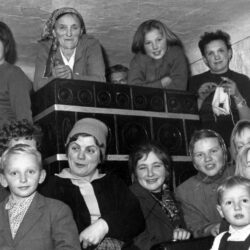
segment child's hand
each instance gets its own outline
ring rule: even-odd
[[[108,232],[108,226],[105,220],[101,219],[98,219],[98,220],[81,232],[79,238],[80,242],[82,242],[82,246],[84,249],[90,246],[99,244],[103,239]]]
[[[181,228],[178,228],[174,230],[173,235],[173,241],[180,240],[184,240],[189,239],[191,235],[189,231],[186,230]]]

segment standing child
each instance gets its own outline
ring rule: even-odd
[[[10,196],[0,203],[0,249],[10,249],[21,250],[25,249],[48,250],[80,250],[80,245],[76,226],[71,212],[68,206],[59,201],[47,198],[36,192],[37,186],[45,180],[46,172],[42,169],[41,154],[35,148],[28,145],[18,144],[5,151],[1,159],[1,168],[3,172],[1,175],[1,182],[4,187],[9,187],[10,191]]]
[[[240,176],[232,176],[227,179],[221,184],[217,190],[218,199],[218,203],[217,208],[221,216],[224,217],[230,223],[229,230],[218,235],[215,239],[211,250],[229,250],[233,249],[250,250],[250,180]]]

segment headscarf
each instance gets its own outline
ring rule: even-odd
[[[80,22],[83,33],[84,34],[86,33],[85,26],[83,19],[80,13],[76,10],[73,8],[65,7],[63,8],[62,8],[54,10],[49,18],[46,22],[44,26],[43,31],[41,35],[41,41],[46,40],[54,39],[53,33],[52,32],[56,22],[59,16],[66,14],[75,14],[78,18]]]
[[[58,42],[57,40],[53,35],[53,29],[58,18],[63,15],[66,14],[75,14],[78,18],[79,19],[82,31],[82,35],[86,33],[85,25],[83,19],[81,15],[78,11],[73,8],[65,7],[62,8],[54,10],[49,18],[46,22],[44,26],[43,31],[41,35],[41,39],[40,41],[52,40],[52,44],[49,53],[47,61],[45,70],[44,77],[48,77],[52,76],[52,69],[55,63],[54,59],[58,46]]]

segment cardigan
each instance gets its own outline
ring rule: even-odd
[[[229,70],[222,74],[213,74],[209,71],[203,73],[195,76],[191,77],[189,84],[189,90],[198,96],[199,96],[199,90],[203,88],[206,85],[211,84],[211,92],[204,100],[199,111],[200,119],[201,117],[202,127],[205,128],[214,130],[222,136],[228,147],[230,144],[230,136],[233,128],[235,124],[239,119],[239,114],[235,103],[234,98],[230,97],[231,106],[232,114],[228,115],[223,115],[216,117],[213,113],[212,106],[212,102],[215,88],[212,85],[212,84],[219,85],[222,80],[221,76],[222,77],[227,77],[235,82],[240,93],[247,103],[248,107],[250,107],[250,79],[245,75],[236,72],[231,70]]]
[[[105,82],[105,66],[101,46],[98,40],[91,36],[85,34],[80,37],[78,44],[76,48],[75,60],[73,70],[73,79],[90,81],[94,81]],[[39,43],[39,47],[35,65],[34,86],[34,90],[36,91],[45,85],[49,82],[55,78],[53,76],[49,77],[44,77],[45,70],[49,52],[52,43],[49,39],[49,41],[43,41]],[[60,61],[64,65],[63,60],[59,49],[58,48],[54,59]]]
[[[144,218],[138,201],[134,195],[130,191],[124,182],[114,175],[108,174],[103,177],[92,181],[91,183],[93,187],[99,207],[102,219],[103,219],[108,223],[109,230],[106,236],[126,242],[130,241],[143,230],[145,226],[144,222]],[[80,192],[79,187],[72,184],[71,179],[64,179],[57,176],[51,176],[41,187],[41,192],[46,196],[58,199],[69,205],[73,212],[73,215],[77,225],[79,233],[81,232],[91,224],[90,214],[86,204]]]
[[[205,181],[203,176],[201,178],[200,172],[196,175],[191,177],[187,180],[178,186],[176,190],[176,199],[180,202],[182,210],[184,215],[184,219],[188,229],[193,233],[194,237],[201,237],[209,235],[203,231],[208,226],[214,223],[221,223],[221,217],[219,213],[216,208],[217,202],[217,189],[220,184],[228,177],[234,175],[234,168],[231,166],[227,166],[221,176],[213,181]]]
[[[147,87],[163,88],[160,80],[164,77],[168,76],[173,80],[167,88],[167,89],[186,90],[187,86],[188,70],[187,61],[183,51],[180,47],[176,46],[169,46],[165,54],[161,59],[157,60],[151,58],[147,55],[140,53],[136,54],[131,61],[130,64],[128,76],[128,84],[133,85],[137,85]]]
[[[70,208],[62,202],[52,199],[46,198],[38,193],[37,192],[21,223],[14,239],[12,237],[9,222],[8,212],[5,208],[6,200],[0,203],[0,249],[21,250],[69,250],[81,250],[77,229]]]
[[[146,224],[145,230],[134,239],[134,245],[138,247],[139,249],[144,250],[148,250],[154,245],[166,241],[172,241],[173,237],[174,226],[166,214],[162,209],[160,205],[152,196],[149,191],[143,188],[137,181],[130,186],[130,190],[135,194],[139,201],[143,212]],[[182,225],[184,229],[184,221],[182,221]]]
[[[15,65],[10,64],[6,62],[0,66],[0,73],[1,77],[0,82],[0,127],[5,123],[13,120],[17,120],[26,119],[32,123],[32,116],[30,95],[32,90],[32,83],[21,69]]]

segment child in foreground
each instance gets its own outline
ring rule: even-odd
[[[250,250],[250,180],[240,176],[233,176],[226,179],[225,182],[220,185],[217,190],[218,198],[218,203],[217,208],[221,216],[225,218],[230,224],[228,231],[220,233],[215,239],[211,250],[229,250],[233,249],[242,250]]]
[[[71,211],[68,206],[61,202],[53,199],[45,198],[36,191],[38,185],[44,181],[46,173],[42,168],[41,154],[35,148],[28,145],[18,144],[4,151],[1,160],[1,182],[4,187],[8,186],[10,190],[10,194],[5,200],[0,203],[0,249],[7,249],[22,250],[26,249],[45,250],[57,250],[61,249],[66,250],[80,250],[80,244],[77,229]]]

